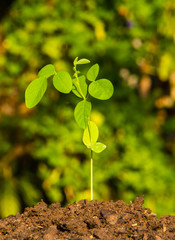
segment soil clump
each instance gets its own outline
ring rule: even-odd
[[[49,206],[43,201],[39,202],[36,206],[26,208],[22,214],[18,213],[14,216],[12,215],[0,220],[0,240],[49,240],[98,240],[96,239],[105,240],[125,239],[144,240],[175,240],[175,216],[163,216],[159,219],[151,210],[142,206],[144,202],[144,197],[142,196],[135,199],[135,201],[128,204],[120,200],[116,202],[111,201],[107,202],[102,201],[91,201],[83,200],[70,204],[66,207],[61,207],[61,203],[54,203]]]

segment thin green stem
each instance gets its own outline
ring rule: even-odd
[[[93,152],[91,149],[91,165],[90,169],[91,175],[90,173],[91,177],[91,200],[93,200]]]

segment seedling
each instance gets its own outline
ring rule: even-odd
[[[113,94],[114,89],[112,83],[106,79],[102,79],[96,80],[99,72],[99,64],[94,64],[87,72],[86,77],[77,70],[77,66],[81,64],[87,64],[91,62],[87,59],[84,58],[79,60],[77,56],[73,63],[73,69],[74,73],[72,78],[68,72],[62,71],[56,72],[54,66],[51,64],[46,65],[40,70],[38,74],[38,78],[31,82],[27,88],[25,92],[25,103],[28,108],[32,108],[38,104],[42,98],[47,88],[47,78],[52,77],[54,87],[60,92],[63,93],[68,94],[72,91],[75,95],[81,99],[76,106],[74,110],[74,116],[76,121],[80,128],[84,129],[82,141],[89,150],[90,148],[91,156],[91,200],[93,200],[93,152],[98,153],[102,152],[106,147],[106,145],[100,142],[97,142],[99,134],[98,127],[94,122],[90,120],[90,116],[92,107],[91,101],[91,97],[102,100],[106,100],[110,98]]]

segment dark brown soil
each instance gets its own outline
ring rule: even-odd
[[[106,202],[82,200],[69,205],[66,207],[61,207],[60,203],[52,203],[49,207],[42,201],[35,206],[34,207],[26,208],[23,214],[16,213],[16,216],[9,216],[0,221],[0,240],[35,240],[39,239],[50,240],[89,240],[93,239],[110,240],[116,239],[155,240],[170,239],[175,240],[175,216],[164,216],[159,219],[157,218],[156,214],[152,213],[150,209],[142,207],[144,200],[143,196],[135,199],[134,203],[126,204],[122,201],[113,202],[113,201]]]

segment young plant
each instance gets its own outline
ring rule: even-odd
[[[96,80],[99,72],[99,65],[95,64],[89,68],[85,77],[81,72],[77,70],[77,66],[81,64],[87,64],[91,62],[87,59],[80,59],[79,61],[77,56],[73,63],[73,69],[74,73],[72,78],[68,72],[62,71],[56,72],[54,66],[51,64],[46,65],[40,70],[38,74],[38,78],[31,82],[27,88],[25,92],[25,103],[28,108],[32,108],[38,104],[42,98],[47,88],[47,78],[52,77],[54,87],[60,92],[67,94],[71,92],[81,99],[76,106],[74,110],[74,116],[76,121],[80,128],[84,129],[82,141],[89,150],[90,148],[91,156],[91,200],[93,200],[93,152],[98,153],[102,152],[107,146],[102,143],[97,141],[98,139],[99,133],[97,125],[92,121],[91,122],[90,117],[92,106],[90,96],[102,100],[106,100],[110,98],[113,94],[114,89],[112,84],[109,80],[105,79],[100,79]]]

